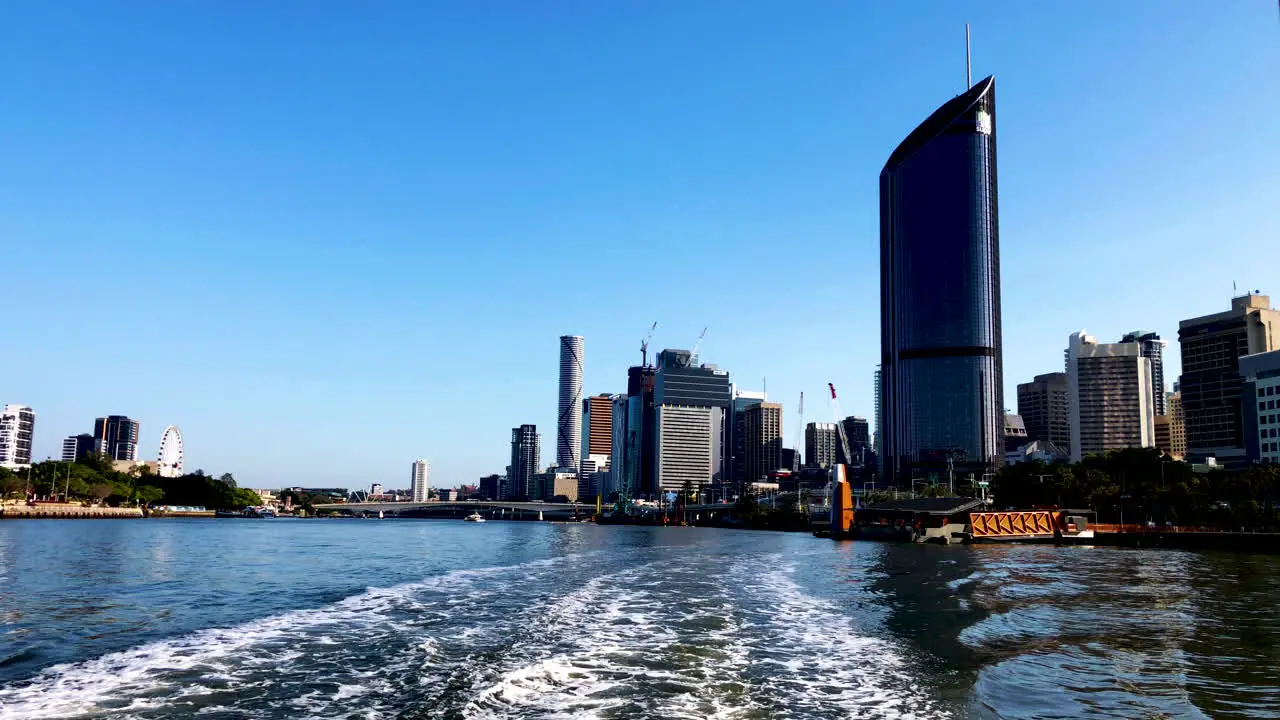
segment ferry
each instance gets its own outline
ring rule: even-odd
[[[463,521],[470,522],[482,523],[486,521],[484,517],[478,513],[474,512],[473,513],[465,517]]]

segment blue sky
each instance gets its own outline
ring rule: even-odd
[[[558,334],[587,337],[586,393],[622,391],[648,325],[659,320],[654,347],[689,347],[707,325],[702,357],[785,404],[788,445],[796,435],[796,397],[806,391],[806,420],[830,420],[824,383],[838,385],[844,413],[870,415],[879,339],[877,176],[890,151],[929,111],[963,89],[963,23],[973,23],[974,76],[997,75],[1006,406],[1014,407],[1014,385],[1059,367],[1068,334],[1083,327],[1106,341],[1139,327],[1170,337],[1170,377],[1177,377],[1177,320],[1226,309],[1233,281],[1279,295],[1280,233],[1280,23],[1274,3],[783,2],[81,2],[49,0],[7,4],[0,57],[0,246],[6,261],[6,345],[0,356],[0,399],[37,409],[37,455],[56,455],[62,436],[90,429],[94,416],[122,412],[142,421],[142,454],[153,456],[166,423],[183,428],[189,468],[232,473],[249,486],[406,484],[412,459],[431,459],[434,485],[457,485],[506,466],[510,427],[532,421],[543,431],[543,461],[553,460]]]

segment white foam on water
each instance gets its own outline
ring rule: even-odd
[[[577,590],[530,611],[525,646],[513,648],[506,664],[473,678],[473,695],[462,711],[463,717],[490,718],[517,716],[559,718],[587,717],[738,718],[783,717],[933,718],[946,717],[913,680],[910,666],[887,640],[858,634],[836,605],[805,594],[791,578],[791,569],[776,569],[781,559],[681,568],[670,562],[651,564],[593,578]]]
[[[759,566],[738,565],[738,571],[755,577],[744,581],[744,590],[757,597],[759,607],[773,607],[766,615],[767,628],[753,635],[750,651],[759,662],[771,668],[772,681],[762,689],[769,701],[792,717],[943,718],[949,714],[936,706],[915,678],[909,662],[885,639],[858,633],[850,619],[833,602],[806,594],[793,579],[795,567],[772,562],[763,563],[768,569],[760,574]]]
[[[168,709],[169,715],[229,711],[244,701],[264,701],[265,690],[283,682],[333,685],[333,692],[304,691],[276,701],[295,707],[290,718],[313,712],[316,717],[392,717],[396,715],[394,677],[418,671],[440,653],[435,639],[424,637],[397,655],[376,657],[376,673],[351,667],[362,642],[382,648],[389,639],[404,644],[402,636],[447,618],[447,611],[422,604],[416,595],[428,591],[462,592],[477,580],[513,573],[527,579],[577,556],[570,555],[513,566],[454,571],[421,581],[388,588],[372,588],[325,607],[292,611],[227,628],[213,628],[143,645],[80,662],[50,666],[27,681],[0,688],[0,715],[6,720],[65,718],[105,712],[130,714]],[[194,708],[195,701],[221,695],[220,703]],[[299,695],[308,699],[299,705]]]

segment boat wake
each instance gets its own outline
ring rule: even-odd
[[[857,632],[837,606],[804,593],[781,558],[683,560],[655,554],[649,561],[617,571],[600,555],[572,555],[515,566],[456,572],[393,588],[371,589],[322,608],[295,611],[233,627],[200,631],[77,663],[50,667],[27,681],[0,690],[2,716],[15,720],[123,715],[143,719],[223,713],[254,717],[375,718],[405,717],[674,718],[852,717],[867,718],[941,717],[901,656],[885,640]]]

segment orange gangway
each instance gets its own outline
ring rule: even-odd
[[[1063,512],[1055,511],[1011,511],[1007,512],[978,512],[970,513],[971,534],[973,538],[992,537],[1051,536],[1064,530]]]

